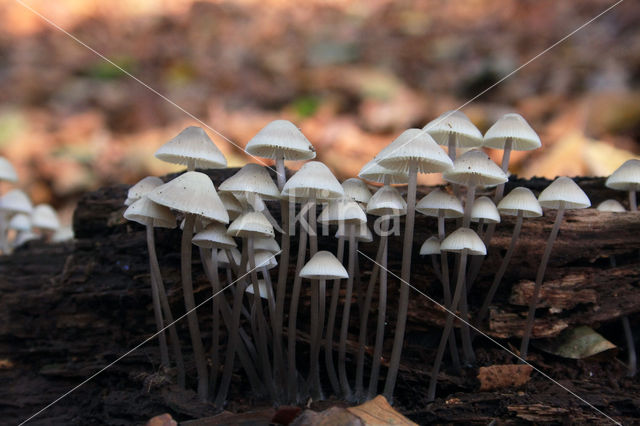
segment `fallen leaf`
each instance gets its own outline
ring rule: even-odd
[[[617,347],[591,328],[587,326],[578,326],[580,327],[565,330],[561,334],[554,338],[544,341],[537,342],[536,346],[549,353],[566,358],[575,359],[581,359],[598,355],[603,355],[606,353],[610,355],[614,354]]]
[[[358,417],[366,425],[378,425],[382,424],[391,425],[416,425],[416,424],[392,408],[384,396],[379,395],[359,406],[346,408],[347,410]]]
[[[177,422],[172,418],[170,414],[166,413],[152,418],[147,422],[147,426],[177,426]]]

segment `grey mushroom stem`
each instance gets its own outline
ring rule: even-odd
[[[201,252],[209,261],[210,265],[205,264],[205,268],[209,270],[208,275],[211,281],[213,294],[212,303],[212,337],[211,354],[212,360],[210,380],[210,385],[213,393],[216,388],[216,383],[220,367],[220,302],[224,295],[218,293],[221,288],[218,271],[217,251],[214,249],[202,249]]]
[[[628,358],[628,370],[627,377],[634,377],[637,372],[637,358],[634,339],[633,336],[629,321],[628,316],[624,315],[621,319],[622,321],[625,338],[627,346]],[[610,265],[612,268],[616,267],[616,260],[614,254],[609,257]]]
[[[637,211],[637,205],[636,194],[636,190],[634,189],[635,190],[630,190],[628,195],[629,201],[630,210],[633,211]]]
[[[410,276],[411,270],[411,263],[415,217],[416,192],[417,182],[417,164],[411,163],[409,167],[407,201],[407,212],[405,222],[405,231],[403,244],[400,293],[399,297],[398,314],[391,357],[384,390],[384,395],[390,403],[393,401],[393,394],[397,378],[404,339],[408,309]]]
[[[348,380],[346,368],[346,344],[348,333],[349,321],[355,269],[356,254],[355,249],[355,235],[356,231],[354,223],[348,225],[349,254],[348,259],[348,275],[343,312],[340,334],[338,361],[338,373],[340,385],[345,399],[350,400],[352,397],[352,392]]]
[[[508,176],[508,166],[510,158],[510,154],[512,150],[513,142],[513,138],[506,138],[505,145],[503,150],[503,154],[501,166],[503,172]],[[505,183],[502,183],[497,186],[494,200],[496,204],[503,198]]]
[[[277,286],[276,290],[275,313],[273,328],[273,353],[275,372],[275,377],[280,386],[284,387],[285,383],[285,368],[282,341],[282,330],[285,298],[290,256],[290,226],[289,203],[287,199],[282,199],[280,203],[282,224],[281,251],[279,262]],[[280,156],[276,160],[277,182],[279,191],[282,191],[286,181],[284,162],[284,157]]]
[[[389,220],[387,219],[382,221],[380,244],[381,252],[375,266],[378,266],[378,262],[380,263],[379,272],[379,297],[378,312],[376,332],[369,385],[367,395],[367,399],[371,399],[377,394],[379,373],[384,339],[384,333],[386,313],[387,281],[387,265],[388,243],[388,236]],[[372,274],[376,275],[375,268]],[[363,328],[361,322],[361,329]]]
[[[454,162],[456,158],[457,138],[456,133],[449,133],[448,138],[448,155],[452,162]],[[455,196],[458,197],[459,195],[459,184],[452,184],[452,189]]]
[[[503,278],[512,256],[513,256],[521,229],[523,221],[523,211],[519,210],[514,227],[510,244],[497,272],[490,288],[486,296],[482,306],[477,316],[476,323],[479,327],[484,320],[488,312],[489,307]]]
[[[160,304],[158,286],[155,274],[150,274],[150,278],[152,295],[152,302],[156,327],[158,334],[160,352],[161,366],[165,368],[169,368],[169,354],[166,336],[164,332],[164,323]],[[154,232],[152,226],[148,225],[147,224],[147,235]]]
[[[309,387],[311,396],[315,401],[323,399],[319,370],[319,333],[321,328],[319,316],[319,284],[318,280],[312,280],[311,285],[311,304],[310,309],[311,313],[310,320],[310,335],[311,339],[310,350],[310,354]]]
[[[452,330],[453,326],[454,317],[453,313],[456,309],[464,289],[464,271],[466,267],[467,259],[467,249],[464,249],[460,254],[459,270],[457,276],[457,282],[450,310],[447,314],[445,326],[438,348],[431,376],[427,397],[427,401],[433,401],[435,397],[438,376],[449,336]]]
[[[181,267],[183,294],[187,316],[190,335],[194,353],[194,360],[196,367],[198,384],[197,389],[198,398],[202,401],[206,401],[208,397],[208,378],[207,365],[197,317],[195,309],[195,303],[193,290],[191,265],[192,259],[192,245],[191,241],[195,220],[195,215],[186,212],[182,238],[181,259]]]
[[[537,272],[534,292],[529,303],[529,309],[520,349],[520,356],[522,360],[527,360],[528,346],[534,322],[536,308],[539,298],[539,294],[552,248],[556,238],[564,215],[565,207],[565,203],[561,200],[553,226],[549,237]]]
[[[475,355],[472,346],[468,322],[469,318],[468,319],[467,291],[466,280],[465,278],[462,282],[464,291],[460,302],[461,314],[463,320],[461,327],[461,338],[464,358],[467,364],[471,364],[475,363]],[[476,183],[473,178],[468,184],[467,191],[466,202],[464,208],[464,214],[462,227],[468,228],[470,227],[471,213],[475,197]],[[459,273],[462,273],[466,277],[466,273],[465,269],[459,269]]]
[[[333,336],[337,312],[337,307],[339,299],[340,287],[341,279],[335,279],[333,282],[329,311],[327,319],[327,323],[325,339],[325,363],[328,377],[334,392],[337,396],[341,394],[341,390],[333,359]],[[343,237],[339,237],[336,257],[341,264],[344,256],[344,245],[345,241]]]
[[[166,323],[170,325],[169,328],[170,345],[176,362],[177,378],[178,387],[184,388],[185,384],[185,368],[178,335],[174,324],[174,320],[168,300],[161,274],[155,247],[155,240],[153,227],[148,225],[146,229],[148,251],[152,281],[155,281],[158,291],[158,295]]]
[[[446,250],[445,252],[441,252],[440,264],[441,268],[441,280],[443,288],[444,303],[446,308],[451,309],[451,296],[448,257]],[[449,337],[449,350],[451,355],[453,366],[455,370],[460,370],[461,366],[458,351],[456,340],[455,333],[451,333]],[[439,210],[438,215],[438,238],[441,244],[445,237],[445,221],[444,210]]]

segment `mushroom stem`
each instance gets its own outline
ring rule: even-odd
[[[376,257],[373,270],[368,285],[363,307],[360,312],[360,316],[357,360],[356,369],[355,394],[356,400],[360,400],[365,397],[363,380],[364,372],[364,364],[366,340],[368,317],[377,278],[377,273],[378,265],[381,263],[383,254],[385,250],[386,241],[386,236],[382,235]],[[382,234],[386,234],[383,229]],[[384,238],[385,242],[383,243]]]
[[[318,334],[321,326],[319,322],[319,285],[318,280],[312,280],[311,285],[311,302],[310,309],[311,313],[310,320],[310,335],[311,339],[310,350],[310,360],[309,379],[308,379],[311,397],[315,401],[323,399],[319,371],[319,338]]]
[[[257,340],[258,354],[260,359],[265,385],[273,401],[276,399],[276,394],[268,351],[266,321],[263,310],[255,261],[254,242],[254,237],[250,236],[242,242],[248,252],[250,277],[253,285],[253,304],[256,311],[258,325],[257,323],[258,333]]]
[[[161,275],[159,264],[155,247],[155,239],[152,227],[147,227],[147,243],[152,277],[155,276],[155,280],[157,284],[159,297],[164,316],[169,327],[170,345],[176,362],[177,378],[178,387],[185,388],[185,368],[179,340],[170,306]]]
[[[456,133],[449,133],[448,138],[448,155],[452,162],[454,162],[456,158],[457,138]],[[458,197],[459,195],[459,184],[452,184],[452,189],[455,196]]]
[[[341,390],[333,360],[333,335],[336,318],[341,279],[335,279],[333,282],[329,312],[327,320],[327,325],[325,339],[325,363],[328,376],[332,387],[336,395],[340,395]],[[344,256],[344,237],[339,237],[336,257],[341,264]]]
[[[282,341],[282,331],[286,290],[290,257],[290,226],[289,203],[285,198],[280,201],[282,225],[281,248],[278,270],[278,276],[276,292],[275,315],[273,329],[274,334],[273,339],[273,353],[275,372],[275,379],[283,388],[285,384],[285,369]],[[276,159],[277,182],[279,190],[282,191],[286,181],[284,162],[284,157],[282,156]]]
[[[220,367],[220,302],[224,295],[220,294],[216,295],[221,289],[219,278],[218,269],[217,251],[214,249],[204,249],[200,252],[209,260],[209,268],[205,263],[205,268],[209,270],[209,274],[211,281],[213,294],[212,305],[212,339],[211,354],[212,360],[210,381],[212,392],[214,392]]]
[[[630,211],[637,211],[636,191],[634,190],[630,190],[628,195],[629,201]]]
[[[372,399],[377,393],[379,373],[384,339],[384,334],[386,311],[387,283],[387,264],[388,242],[388,234],[389,220],[383,220],[380,241],[381,253],[380,251],[375,266],[381,265],[379,268],[379,297],[376,336],[374,347],[369,385],[367,395],[367,399]],[[375,274],[375,267],[373,274]],[[361,329],[363,328],[361,322]]]
[[[398,314],[394,338],[393,348],[384,390],[384,395],[391,404],[393,399],[393,392],[395,387],[400,361],[404,339],[408,309],[410,275],[411,271],[411,263],[415,214],[415,208],[417,180],[417,168],[416,164],[412,162],[409,167],[407,201],[407,212],[405,222],[405,231],[403,243],[400,293],[399,297]]]
[[[530,300],[526,324],[521,344],[520,351],[521,362],[527,358],[528,346],[534,322],[536,306],[538,302],[540,290],[552,248],[556,238],[564,215],[565,207],[564,201],[561,201],[559,206],[553,226],[544,251],[542,259],[537,272],[536,280],[533,294]]]
[[[474,201],[476,189],[476,185],[475,182],[470,182],[469,187],[468,185],[467,191],[466,200],[464,208],[464,214],[462,228],[469,228],[471,219],[471,212]]]
[[[503,154],[501,166],[503,172],[508,176],[508,166],[510,158],[510,154],[512,150],[513,143],[513,139],[510,137],[506,139],[503,151]],[[503,198],[505,183],[497,185],[494,201],[496,204]]]
[[[338,370],[340,385],[345,398],[349,401],[352,397],[352,392],[348,380],[346,369],[346,343],[348,335],[348,331],[350,316],[350,311],[354,278],[355,268],[355,231],[356,233],[355,225],[349,223],[349,233],[348,238],[349,242],[348,271],[348,276],[345,297],[342,320],[340,333],[338,361],[339,365]]]
[[[440,263],[441,261],[441,280],[443,288],[444,303],[446,308],[451,309],[451,297],[450,282],[448,258],[447,252],[441,252]],[[461,367],[459,357],[455,334],[456,333],[451,333],[449,337],[449,349],[451,356],[453,365],[455,370],[459,371]],[[445,239],[445,234],[444,210],[440,210],[438,217],[438,238],[441,243]]]
[[[291,296],[288,326],[288,364],[289,368],[288,383],[289,399],[292,401],[298,401],[298,388],[297,384],[298,376],[296,368],[296,326],[298,306],[301,288],[301,279],[299,272],[304,264],[307,244],[307,232],[305,226],[300,225],[300,233],[297,260],[293,286]],[[301,218],[304,217],[307,206],[303,205],[300,214]]]
[[[198,380],[197,389],[198,398],[202,401],[206,401],[208,396],[208,382],[207,365],[196,312],[192,281],[191,265],[192,259],[192,245],[191,241],[195,220],[195,215],[186,212],[182,238],[181,259],[181,266],[183,293],[188,322],[189,330],[194,352],[194,360],[197,372],[197,376]]]
[[[628,349],[628,370],[627,377],[635,377],[637,370],[637,362],[635,346],[634,340],[628,317],[626,315],[622,317],[622,321],[625,337],[627,343]]]
[[[159,295],[159,287],[156,274],[152,270],[152,253],[153,249],[149,246],[154,242],[153,226],[149,224],[146,227],[147,243],[150,266],[150,276],[152,295],[152,300],[156,327],[159,333],[158,337],[159,341],[161,360],[161,366],[168,368],[169,366],[169,355],[166,336],[164,332],[164,324]]]
[[[443,280],[440,265],[440,263],[436,254],[431,254],[430,256],[432,269],[434,274],[438,280],[442,283]]]
[[[435,398],[437,379],[442,361],[447,342],[453,326],[454,317],[453,313],[456,309],[464,289],[464,271],[466,267],[467,259],[467,249],[464,249],[460,254],[460,262],[457,277],[457,281],[452,303],[447,316],[445,326],[438,348],[431,376],[427,397],[427,401],[433,401]]]
[[[472,346],[468,321],[467,289],[466,279],[462,281],[463,289],[462,299],[460,303],[461,313],[463,320],[461,327],[461,338],[464,356],[466,364],[471,364],[475,363],[475,357]],[[464,208],[464,216],[462,226],[466,228],[470,227],[471,213],[475,197],[476,183],[473,179],[468,184],[466,202]],[[465,269],[459,269],[459,272],[466,276]]]
[[[309,258],[313,257],[317,253],[318,249],[317,232],[317,223],[316,219],[317,211],[316,202],[315,198],[311,198],[309,201],[308,219],[309,231],[309,247],[310,253]]]
[[[521,229],[523,221],[523,211],[519,210],[514,228],[512,233],[512,237],[508,249],[495,276],[491,286],[486,296],[482,306],[477,316],[476,323],[479,327],[484,320],[488,311],[490,305],[505,273],[516,247],[517,242]]]

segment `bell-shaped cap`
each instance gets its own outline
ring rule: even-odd
[[[322,223],[335,224],[343,222],[344,223],[366,223],[367,219],[365,213],[358,203],[351,200],[343,199],[329,202],[318,217],[318,222]]]
[[[258,280],[259,297],[262,299],[269,299],[268,294],[269,290],[265,281],[263,280]],[[251,284],[246,287],[245,292],[252,295],[254,294],[254,291],[253,284]]]
[[[157,204],[145,196],[137,200],[126,209],[123,215],[125,219],[135,222],[145,226],[149,225],[155,227],[172,229],[176,227],[176,219],[168,207]]]
[[[473,149],[463,154],[455,160],[452,171],[451,169],[443,174],[443,178],[449,182],[469,187],[472,183],[479,186],[491,186],[505,183],[508,179],[506,175],[498,165],[491,160],[487,154],[480,150]]]
[[[262,213],[253,211],[255,212],[246,212],[237,217],[228,227],[227,234],[231,236],[244,238],[253,237],[274,237],[274,231],[273,227],[266,217]]]
[[[293,161],[310,160],[315,158],[316,154],[315,150],[309,141],[295,125],[289,121],[285,120],[276,120],[268,124],[255,135],[246,145],[245,150],[248,154],[260,157],[273,159],[282,158],[286,160]]]
[[[471,211],[471,222],[478,222],[482,219],[486,223],[500,223],[500,215],[498,210],[492,200],[485,196],[483,196],[476,199],[473,204]]]
[[[152,201],[170,208],[171,209],[200,216],[210,220],[226,224],[230,221],[228,214],[216,191],[213,183],[207,175],[200,172],[189,171],[158,187],[149,193],[148,196]]]
[[[13,247],[18,247],[30,241],[36,240],[41,238],[41,236],[33,232],[28,230],[29,231],[22,231],[18,233],[14,241],[13,242]],[[55,242],[57,241],[52,241]]]
[[[443,149],[437,144],[429,134],[420,129],[408,129],[380,152],[375,158],[381,166],[393,170],[408,173],[411,164],[415,164],[417,169],[418,173],[439,173],[452,169],[452,163],[450,159]]]
[[[229,261],[226,250],[219,250],[217,253],[217,259],[219,267],[229,267]],[[236,248],[230,248],[230,252],[235,264],[240,266],[241,260],[241,252]]]
[[[12,164],[4,157],[0,157],[0,180],[12,182],[17,182],[18,179],[17,174]]]
[[[432,236],[425,240],[420,249],[419,254],[422,255],[440,254],[441,250],[440,249],[440,242],[437,236]]]
[[[384,183],[387,179],[389,184],[406,184],[408,181],[408,172],[391,170],[379,165],[376,159],[373,159],[365,164],[357,175],[362,179],[373,182]]]
[[[193,165],[194,168],[207,169],[225,168],[227,164],[226,158],[202,128],[195,126],[190,126],[185,129],[158,149],[155,154],[156,158],[169,163],[185,165]]]
[[[244,211],[240,203],[237,199],[233,194],[224,192],[220,192],[218,195],[228,213],[230,219],[232,220],[236,218]]]
[[[241,193],[241,194],[250,193],[258,194],[262,197],[268,199],[280,199],[280,192],[268,172],[266,168],[257,164],[249,163],[244,166],[236,173],[221,183],[218,189],[220,192]]]
[[[75,236],[72,227],[68,226],[69,227],[62,227],[55,232],[51,238],[52,243],[53,242],[63,242],[73,240]]]
[[[458,218],[464,216],[464,209],[462,203],[457,197],[439,189],[435,189],[420,200],[416,205],[416,211],[427,216],[438,217],[442,210],[445,218]]]
[[[227,234],[225,226],[219,223],[213,222],[203,230],[194,235],[192,239],[192,243],[197,246],[204,248],[230,249],[238,246],[233,239],[229,236]]]
[[[373,236],[367,225],[366,222],[359,225],[355,225],[355,239],[360,242],[369,243],[373,241]],[[350,225],[339,223],[337,231],[335,235],[336,239],[337,238],[349,239],[349,234],[352,228]]]
[[[280,252],[280,247],[275,238],[269,237],[259,237],[254,239],[254,250],[262,250],[267,251],[272,253],[276,253]]]
[[[300,271],[300,277],[315,280],[321,280],[344,279],[348,278],[348,274],[345,268],[331,252],[327,251],[318,251],[304,266]]]
[[[278,265],[276,258],[276,254],[265,250],[254,250],[255,264],[256,268],[260,269],[266,267],[267,271],[274,268]],[[250,263],[249,261],[248,266],[249,270]]]
[[[37,229],[42,229],[46,230],[55,231],[60,228],[60,224],[58,216],[56,212],[50,205],[46,204],[38,204],[33,210],[31,214],[31,218],[32,226]]]
[[[510,192],[499,202],[497,207],[501,215],[516,216],[521,212],[524,218],[540,217],[543,213],[540,204],[532,191],[525,187],[517,187]]]
[[[559,177],[547,187],[539,194],[538,199],[541,206],[545,208],[555,209],[559,209],[563,202],[565,209],[581,209],[590,207],[591,205],[589,198],[579,186],[571,179],[567,177]]]
[[[448,146],[450,134],[456,137],[456,147],[465,148],[480,147],[483,142],[483,137],[481,133],[463,112],[459,111],[449,111],[444,113],[437,118],[428,123],[423,129],[440,145]]]
[[[345,197],[350,198],[359,203],[367,204],[372,195],[370,191],[365,182],[360,179],[356,178],[350,178],[341,183],[345,194]]]
[[[21,190],[17,189],[13,189],[1,197],[0,198],[0,211],[6,214],[20,213],[31,214],[33,210],[33,206],[27,195]]]
[[[636,159],[630,159],[625,162],[608,177],[604,185],[614,190],[631,191],[636,191],[640,189],[640,160]]]
[[[440,246],[441,251],[454,252],[459,253],[466,249],[470,255],[486,255],[486,248],[482,240],[475,232],[468,228],[459,228],[453,232],[442,241]]]
[[[286,198],[292,198],[297,201],[309,200],[313,198],[321,202],[344,198],[344,190],[338,181],[326,165],[317,161],[311,161],[303,165],[286,183],[282,191],[282,196]]]
[[[484,142],[483,146],[498,149],[504,149],[507,140],[511,138],[512,144],[512,150],[524,151],[538,149],[541,145],[540,138],[523,117],[516,113],[510,113],[504,115],[489,128],[484,137]]]
[[[597,206],[597,210],[599,211],[608,212],[615,212],[617,213],[622,212],[626,212],[626,210],[624,206],[618,201],[613,199],[609,199],[602,202]]]
[[[135,184],[129,188],[126,199],[124,204],[128,206],[129,205],[146,195],[153,190],[159,186],[163,185],[164,183],[159,177],[151,176],[147,176],[139,181]]]
[[[401,216],[406,214],[407,205],[398,190],[390,186],[386,185],[377,190],[376,192],[369,201],[366,209],[367,213],[376,216]]]
[[[9,222],[8,228],[20,232],[25,232],[31,230],[31,221],[30,216],[23,213],[19,213],[14,215]]]

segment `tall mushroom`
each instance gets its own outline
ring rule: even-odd
[[[534,292],[529,302],[529,309],[520,349],[520,357],[526,361],[528,350],[528,345],[534,321],[536,306],[538,302],[540,290],[553,245],[558,233],[563,217],[565,210],[572,209],[581,209],[590,207],[591,204],[589,199],[582,189],[571,179],[567,177],[559,177],[540,193],[538,200],[541,206],[548,209],[553,209],[557,210],[556,217],[550,234],[537,272],[534,290]]]
[[[4,181],[13,183],[17,182],[18,178],[15,170],[11,163],[4,157],[0,157],[0,182]],[[5,213],[0,213],[0,249],[6,254],[7,246],[6,241],[7,221],[8,219]]]
[[[60,230],[60,222],[56,212],[49,204],[40,204],[35,206],[31,216],[32,228],[39,230],[45,239],[50,240],[56,231]]]
[[[637,206],[636,193],[640,188],[640,160],[634,159],[626,161],[607,178],[605,185],[610,188],[615,190],[628,191],[629,207],[630,211],[637,211]]]
[[[9,249],[7,242],[7,230],[8,220],[12,215],[22,213],[27,215],[31,215],[33,208],[32,204],[28,196],[21,189],[12,189],[1,197],[0,198],[0,231],[2,234],[0,237],[0,249],[6,254]]]
[[[326,280],[347,278],[347,272],[343,266],[333,254],[327,251],[319,251],[314,255],[300,271],[300,277],[312,280],[312,299],[318,300],[320,287],[325,285]],[[310,364],[310,375],[309,373],[311,395],[314,400],[318,400],[323,398],[322,389],[319,372],[320,337],[323,327],[319,313],[319,304],[312,301],[311,308],[311,341]]]
[[[188,171],[165,184],[158,187],[148,194],[150,200],[185,214],[185,222],[182,236],[181,249],[181,269],[183,292],[190,334],[194,352],[194,359],[198,376],[198,398],[205,401],[208,394],[208,382],[207,365],[195,308],[191,271],[192,253],[192,246],[191,242],[196,216],[204,218],[212,221],[226,224],[229,220],[227,212],[218,196],[212,181],[207,175],[199,172]]]
[[[427,401],[433,401],[435,397],[437,379],[447,342],[453,326],[453,312],[455,312],[464,290],[465,270],[468,255],[486,255],[486,248],[480,238],[473,231],[468,228],[459,228],[442,241],[441,246],[442,251],[452,252],[460,254],[460,260],[457,281],[451,306],[447,315],[445,326],[437,351],[431,376],[427,397]]]
[[[383,167],[404,172],[408,172],[409,180],[407,196],[407,210],[402,257],[401,280],[401,289],[399,298],[398,313],[393,348],[384,393],[388,400],[392,401],[402,350],[408,309],[409,289],[412,256],[417,178],[417,173],[438,173],[446,171],[452,168],[452,163],[450,159],[431,137],[425,132],[419,129],[408,129],[376,156],[377,162]]]
[[[454,110],[445,112],[438,117],[427,124],[422,128],[440,145],[448,146],[448,154],[452,162],[456,160],[456,148],[473,148],[481,146],[483,142],[482,134],[463,112]]]

